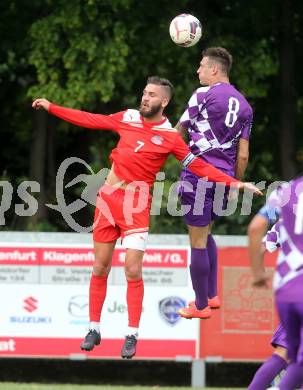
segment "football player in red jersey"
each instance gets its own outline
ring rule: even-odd
[[[130,358],[135,355],[140,317],[141,317],[144,289],[142,277],[142,262],[148,234],[149,224],[149,216],[151,201],[150,190],[157,174],[171,152],[176,158],[198,175],[209,178],[210,180],[248,189],[258,194],[262,194],[256,187],[249,183],[242,183],[218,170],[192,154],[176,129],[173,128],[163,113],[171,98],[173,89],[172,84],[167,80],[155,76],[149,78],[142,97],[139,111],[131,109],[111,115],[95,114],[63,107],[54,104],[45,99],[36,99],[32,106],[36,109],[44,109],[50,113],[66,121],[82,127],[115,131],[121,136],[116,148],[111,153],[112,166],[104,186],[100,189],[97,200],[93,233],[95,256],[89,290],[89,308],[90,324],[89,331],[81,345],[81,349],[89,351],[100,343],[100,317],[107,290],[107,280],[111,267],[112,257],[116,242],[119,237],[123,239],[122,243],[126,249],[125,264],[125,272],[127,283],[128,328],[121,354],[122,358]]]

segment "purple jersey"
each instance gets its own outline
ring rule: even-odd
[[[187,107],[180,119],[180,124],[188,130],[190,138],[189,146],[195,155],[203,155],[203,159],[215,166],[215,167],[234,172],[236,162],[238,143],[240,138],[249,139],[252,123],[253,115],[252,108],[244,97],[233,85],[226,83],[218,83],[211,86],[198,88],[193,94],[190,99]]]
[[[272,227],[266,234],[262,241],[265,246],[266,250],[271,253],[278,249],[280,246],[280,226],[282,222],[283,221],[277,221],[279,222],[275,223]]]
[[[281,248],[274,278],[274,287],[276,290],[284,286],[286,283],[300,275],[303,274],[303,176],[293,181],[287,185],[283,185],[279,191],[279,197],[274,200],[276,206],[280,206],[282,220],[280,227],[280,240]],[[271,195],[268,201],[271,202]]]

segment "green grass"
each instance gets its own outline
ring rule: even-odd
[[[118,386],[102,385],[104,386],[96,385],[83,385],[61,384],[49,384],[27,383],[18,383],[4,382],[0,382],[0,390],[190,390],[190,387],[172,387],[150,386]],[[242,390],[239,388],[215,388],[205,388],[202,390]]]

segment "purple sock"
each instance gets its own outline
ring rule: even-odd
[[[297,388],[298,387],[303,385],[303,365],[298,363],[293,363],[288,366],[288,367],[285,373],[280,382],[279,387],[280,390],[292,390]]]
[[[279,373],[281,371],[287,367],[287,362],[283,358],[276,354],[273,354],[269,359],[265,361],[255,374],[254,377],[247,390],[264,390],[268,388],[274,379]]]
[[[201,310],[208,306],[208,287],[209,265],[208,252],[206,248],[202,249],[198,248],[191,248],[191,257],[190,272],[191,276],[192,284],[195,294],[195,301],[197,309]]]
[[[210,270],[209,268],[208,289],[208,297],[211,298],[215,297],[217,294],[217,248],[216,243],[212,235],[210,233],[208,236],[207,247],[209,260],[209,264]]]

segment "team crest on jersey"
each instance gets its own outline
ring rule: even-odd
[[[164,141],[163,137],[159,135],[156,135],[151,138],[151,142],[157,145],[162,145],[163,141]]]

